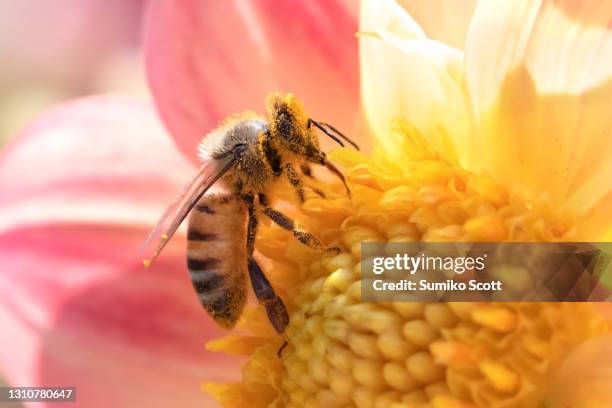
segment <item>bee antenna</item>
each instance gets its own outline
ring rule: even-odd
[[[313,119],[309,118],[308,121],[308,126],[309,128],[312,124],[316,127],[329,137],[336,142],[341,146],[344,147],[344,145],[342,141],[332,134],[324,127]]]
[[[309,127],[313,124],[324,133],[335,141],[339,144],[344,147],[344,145],[338,138],[331,134],[332,131],[338,136],[353,146],[356,150],[360,150],[359,146],[353,141],[333,126],[325,122],[318,122],[312,119],[308,119],[308,125]]]
[[[343,139],[353,146],[356,150],[360,150],[359,146],[353,141],[348,137],[338,130],[338,129],[331,125],[325,122],[319,122],[319,124],[328,128],[334,132]]]

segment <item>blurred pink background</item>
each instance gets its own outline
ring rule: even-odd
[[[185,407],[218,406],[201,388],[203,381],[236,381],[240,359],[206,350],[204,343],[222,334],[202,309],[185,274],[184,240],[174,240],[152,268],[144,270],[138,249],[162,212],[195,172],[195,147],[204,133],[229,114],[247,109],[264,111],[265,95],[271,91],[295,92],[316,117],[332,118],[341,129],[359,128],[358,105],[357,0],[287,1],[165,1],[123,0],[0,0],[0,137],[2,141],[0,247],[0,341],[0,377],[14,386],[76,385],[78,406],[112,406]],[[147,14],[147,44],[142,44],[142,22]],[[27,408],[40,408],[47,403],[28,403]],[[150,100],[148,82],[155,97],[155,107]],[[308,55],[308,65],[295,55]],[[143,51],[146,55],[147,81],[145,76]],[[314,78],[326,86],[312,86]]]
[[[148,98],[140,56],[141,16],[147,0],[0,0],[0,119],[0,149],[29,122],[48,107],[75,97],[97,93],[113,93]],[[0,384],[4,383],[2,370],[0,366]]]
[[[0,146],[2,146],[40,112],[59,102],[79,96],[97,93],[119,93],[125,95],[148,97],[140,56],[141,16],[147,0],[0,0],[0,119]]]

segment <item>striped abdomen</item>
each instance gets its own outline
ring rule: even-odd
[[[240,316],[246,299],[246,208],[243,201],[231,195],[210,195],[202,198],[190,213],[188,228],[187,262],[193,285],[203,306],[221,327],[232,328]]]

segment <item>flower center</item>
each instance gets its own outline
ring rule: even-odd
[[[470,173],[435,153],[414,129],[402,125],[399,129],[403,163],[393,162],[378,150],[369,158],[350,150],[338,150],[330,156],[345,167],[352,192],[352,199],[329,190],[327,198],[310,198],[301,209],[304,226],[330,244],[345,248],[341,255],[326,257],[287,239],[285,233],[271,226],[263,228],[257,246],[259,251],[274,261],[268,273],[271,281],[287,301],[291,317],[286,333],[288,344],[280,359],[275,355],[283,340],[266,327],[265,317],[259,308],[252,310],[242,324],[253,333],[239,341],[233,337],[212,343],[211,348],[250,355],[241,383],[226,386],[207,385],[225,406],[238,406],[246,400],[250,406],[315,407],[468,407],[535,406],[545,398],[546,386],[560,358],[576,345],[600,330],[594,313],[588,305],[557,303],[473,303],[361,302],[360,259],[362,242],[467,241],[555,241],[571,239],[572,223],[543,204],[527,205],[487,177]]]

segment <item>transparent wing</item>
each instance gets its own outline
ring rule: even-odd
[[[143,251],[144,257],[143,262],[147,267],[154,261],[179,227],[188,214],[210,187],[216,183],[231,167],[234,163],[232,154],[226,158],[215,160],[211,160],[204,163],[193,180],[185,186],[182,192],[174,204],[168,207],[143,245]]]

